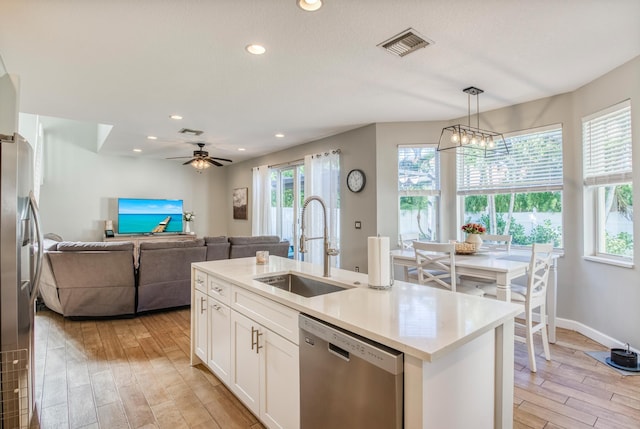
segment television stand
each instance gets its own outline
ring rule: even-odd
[[[157,233],[153,234],[115,234],[114,237],[109,237],[103,236],[103,241],[106,242],[133,242],[134,246],[133,250],[135,267],[138,268],[139,248],[141,242],[168,241],[188,241],[195,240],[198,238],[196,234],[176,233]]]

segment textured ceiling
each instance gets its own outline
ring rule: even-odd
[[[212,0],[206,1],[126,0],[0,0],[0,53],[8,71],[21,77],[21,112],[114,125],[100,152],[132,156],[163,157],[189,155],[193,149],[188,142],[205,141],[210,154],[239,161],[375,122],[443,120],[466,116],[467,96],[460,90],[472,85],[485,90],[480,99],[481,112],[573,90],[640,54],[640,0],[448,0],[325,0],[323,8],[313,14],[300,10],[294,0]],[[376,45],[410,27],[436,43],[400,59]],[[243,48],[250,43],[262,43],[268,50],[264,56],[249,56]],[[200,138],[185,138],[176,133],[182,127],[204,130]],[[167,118],[174,112],[185,117],[180,123]],[[142,154],[133,155],[132,148],[143,148]],[[155,141],[146,140],[147,134],[160,137]],[[280,131],[286,138],[273,137]]]

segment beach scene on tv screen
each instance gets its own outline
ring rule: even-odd
[[[120,234],[135,233],[151,233],[182,232],[182,226],[183,204],[182,200],[161,200],[139,199],[118,199],[118,231]]]

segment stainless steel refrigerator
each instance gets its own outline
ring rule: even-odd
[[[37,207],[33,191],[33,152],[30,145],[18,133],[11,136],[0,135],[1,146],[0,157],[0,270],[0,407],[0,429],[28,428],[34,408],[34,348],[34,304],[37,293],[42,261],[42,239]]]

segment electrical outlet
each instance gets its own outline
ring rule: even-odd
[[[359,266],[355,266],[355,272],[359,272]]]

